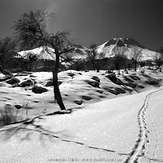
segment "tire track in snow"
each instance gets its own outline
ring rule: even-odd
[[[144,156],[145,152],[145,148],[147,143],[149,143],[148,134],[149,134],[149,130],[147,129],[147,125],[145,117],[146,111],[148,107],[149,100],[152,95],[158,92],[163,90],[163,89],[159,89],[159,90],[154,91],[146,95],[144,102],[137,115],[137,118],[139,127],[139,131],[138,138],[134,147],[129,156],[124,162],[125,163],[137,163],[139,158]]]

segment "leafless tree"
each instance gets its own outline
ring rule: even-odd
[[[93,45],[90,45],[88,52],[88,60],[91,62],[93,70],[95,70],[99,71],[99,67],[97,61],[97,50],[96,52],[97,45],[95,44],[91,44]]]
[[[136,72],[138,64],[140,62],[142,49],[137,47],[134,47],[133,49],[133,53],[132,60],[134,65],[134,69]]]
[[[158,68],[159,70],[160,68],[160,73],[162,71],[161,67],[163,64],[163,47],[162,47],[157,51],[159,52],[157,56],[157,53],[155,56],[155,60],[154,61],[156,65]]]
[[[41,59],[54,60],[55,62],[54,70],[52,72],[53,76],[54,96],[55,99],[60,107],[61,110],[66,110],[65,106],[63,102],[59,87],[58,78],[59,67],[61,58],[62,57],[66,54],[72,51],[73,49],[70,42],[67,38],[67,33],[63,32],[59,32],[55,34],[49,34],[46,30],[46,21],[47,15],[45,11],[43,10],[39,10],[35,11],[32,11],[28,13],[23,14],[20,18],[15,24],[14,28],[16,32],[16,35],[20,43],[20,47],[24,49],[22,50],[34,48],[39,46],[43,46],[44,50],[47,51],[46,55],[42,54],[39,54],[43,56],[37,56],[36,55],[37,59]],[[50,51],[48,47],[50,47],[55,50],[54,51]]]
[[[15,49],[16,45],[15,41],[8,37],[5,38],[1,40],[0,41],[0,64],[2,68],[5,68],[6,64],[6,61],[13,57],[15,54]]]

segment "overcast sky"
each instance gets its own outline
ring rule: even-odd
[[[60,31],[64,30],[69,32],[74,40],[84,45],[88,46],[93,43],[98,43],[100,44],[114,37],[120,37],[127,36],[132,37],[139,41],[143,44],[149,48],[156,49],[163,45],[163,0],[0,0],[0,37],[9,36],[13,33],[11,28],[15,20],[18,19],[21,14],[28,11],[41,8],[46,9],[50,12],[54,12],[55,16],[50,21],[48,25],[49,31],[53,32]]]

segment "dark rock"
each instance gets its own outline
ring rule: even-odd
[[[86,80],[87,83],[93,87],[98,87],[99,89],[99,82],[95,81]]]
[[[73,78],[75,75],[74,73],[70,72],[69,71],[68,75]]]
[[[40,86],[36,86],[36,85],[32,88],[32,92],[39,94],[49,91],[47,89]]]
[[[34,78],[33,77],[35,78],[36,76],[32,74],[28,77]]]
[[[52,80],[48,80],[45,85],[47,87],[53,86],[53,81]]]
[[[39,103],[39,101],[37,100],[32,101],[35,103]]]
[[[30,79],[28,79],[24,81],[19,84],[20,87],[26,87],[34,85],[34,81]]]
[[[95,91],[101,94],[103,93],[103,90],[97,90]]]
[[[134,75],[130,75],[130,78],[134,80],[140,80],[140,78],[138,76]]]
[[[100,95],[99,98],[105,98],[105,96],[104,95]]]
[[[14,77],[12,77],[12,78],[6,81],[6,83],[13,85],[16,84],[20,83],[20,80]]]
[[[152,78],[151,78],[146,81],[144,82],[148,84],[150,85],[157,86],[161,85],[160,84],[160,81],[156,79]]]
[[[127,92],[125,90],[121,88],[115,87],[115,92],[116,90],[119,95],[120,93],[123,94]]]
[[[89,96],[86,96],[85,95],[81,96],[82,98],[82,99],[86,100],[90,100],[93,99]]]
[[[136,88],[137,85],[133,83],[125,83],[123,84],[132,88]]]
[[[124,79],[128,82],[134,82],[132,79],[126,76],[124,76]]]
[[[137,87],[141,89],[146,88],[142,85],[137,85]]]
[[[115,73],[110,74],[105,76],[106,77],[112,81],[114,83],[118,85],[124,85],[124,84],[120,79],[116,77]]]
[[[76,100],[73,102],[79,105],[80,105],[84,102],[81,100]]]
[[[93,76],[92,79],[100,83],[100,79],[96,76]]]
[[[116,90],[114,89],[116,88],[110,87],[105,86],[104,88],[103,86],[103,89],[115,95],[116,95],[120,94],[121,93]]]
[[[15,108],[20,109],[23,107],[20,105],[15,105],[14,104]]]

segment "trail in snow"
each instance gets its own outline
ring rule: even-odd
[[[149,143],[148,135],[150,131],[148,130],[145,115],[148,108],[150,97],[151,99],[151,96],[158,92],[162,91],[163,89],[161,89],[150,93],[147,95],[146,96],[143,104],[139,111],[137,116],[139,127],[139,131],[138,138],[134,147],[129,156],[124,162],[127,163],[137,163],[139,158],[142,157],[144,157],[146,144]],[[163,160],[160,160],[147,158],[146,159],[154,161],[162,162]]]

